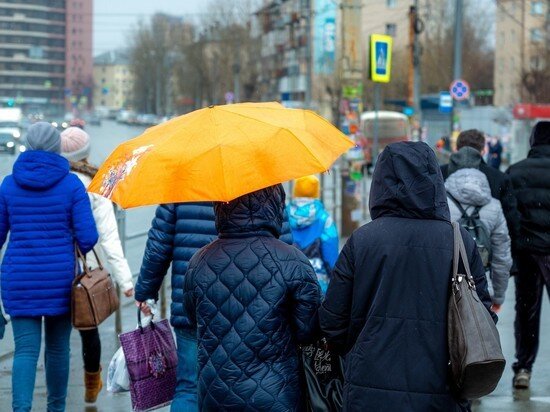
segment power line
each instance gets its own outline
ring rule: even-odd
[[[498,1],[500,0],[495,0],[495,3],[498,9],[499,9],[523,29],[524,29],[524,23],[516,18],[516,17],[507,10],[505,5],[500,2]]]

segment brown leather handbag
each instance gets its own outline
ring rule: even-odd
[[[506,363],[502,352],[499,334],[490,313],[481,301],[476,291],[459,225],[453,221],[454,239],[454,248],[453,269],[451,285],[452,291],[449,301],[448,312],[448,342],[453,389],[457,396],[463,399],[475,399],[489,394],[495,389],[503,373]],[[465,274],[459,274],[459,263],[462,259]]]
[[[97,260],[99,266],[92,270],[87,266],[85,257],[76,246],[75,249],[75,277],[72,287],[72,323],[75,328],[81,330],[87,330],[96,328],[113,313],[119,308],[119,300],[116,288],[110,275],[104,268],[95,250],[93,252]],[[83,262],[83,272],[80,272],[80,266],[79,261]]]

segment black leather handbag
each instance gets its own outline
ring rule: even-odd
[[[466,251],[458,223],[453,222],[454,240],[454,247],[453,268],[451,286],[452,291],[450,295],[448,310],[448,342],[453,389],[458,397],[462,399],[476,399],[489,394],[495,389],[502,376],[505,366],[505,359],[502,352],[499,334],[490,313],[481,301],[476,291],[474,280],[471,274]],[[465,274],[459,274],[459,263],[462,259]]]
[[[336,412],[342,410],[343,400],[343,366],[341,357],[331,352],[327,347],[326,341],[322,340],[315,344],[301,347],[301,356],[303,375],[303,379],[305,387],[302,392],[306,394],[307,408],[307,412]]]

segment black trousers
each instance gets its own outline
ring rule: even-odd
[[[83,330],[79,331],[81,336],[82,342],[82,354],[84,363],[84,367],[85,371],[91,373],[100,371],[101,349],[101,343],[99,333],[97,328],[89,330]]]
[[[516,357],[517,361],[514,363],[513,368],[516,372],[520,369],[526,369],[531,371],[536,358],[539,346],[540,323],[540,319],[543,296],[543,292],[545,285],[550,298],[550,255],[546,256],[524,254],[520,254],[517,258],[518,272],[515,277],[516,293],[516,317],[515,321]]]

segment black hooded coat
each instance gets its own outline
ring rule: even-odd
[[[347,242],[337,262],[320,314],[321,328],[333,348],[342,349],[345,355],[344,411],[457,411],[463,409],[450,393],[448,382],[447,309],[449,296],[453,249],[453,234],[442,175],[433,152],[425,143],[402,142],[387,146],[381,155],[374,173],[370,198],[371,222],[356,231]],[[473,240],[464,230],[463,235],[470,264],[480,298],[489,310],[491,303],[482,263]]]
[[[185,281],[184,300],[190,321],[198,326],[198,393],[199,409],[206,411],[300,411],[303,398],[300,389],[297,346],[301,343],[310,343],[316,337],[318,328],[318,311],[321,293],[315,272],[302,252],[278,239],[282,229],[285,197],[281,184],[240,197],[228,203],[215,204],[216,224],[220,238],[198,252],[191,260]]]

